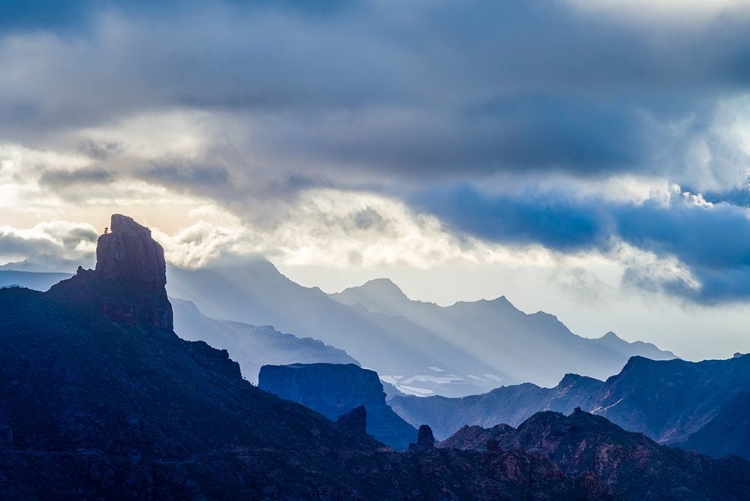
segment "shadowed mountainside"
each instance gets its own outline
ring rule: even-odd
[[[489,430],[476,426],[463,428],[438,447],[477,450],[504,450],[521,449],[533,454],[539,454],[553,461],[569,476],[591,471],[615,492],[628,499],[745,500],[750,486],[750,462],[733,456],[722,459],[714,459],[691,452],[660,445],[639,433],[627,432],[604,418],[577,409],[569,416],[554,412],[542,412],[535,414],[515,429],[506,425],[499,425]]]

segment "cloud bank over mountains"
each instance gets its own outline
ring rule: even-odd
[[[558,269],[571,276],[586,268],[591,288],[598,282],[703,303],[746,301],[749,295],[748,184],[750,177],[750,29],[750,2],[735,0],[717,2],[545,0],[494,2],[413,1],[209,2],[200,0],[160,3],[80,0],[69,2],[26,2],[7,7],[0,41],[0,127],[0,208],[4,213],[0,256],[3,262],[51,263],[61,268],[90,257],[103,215],[124,210],[154,226],[173,263],[201,267],[223,256],[262,253],[288,266],[428,268],[461,264],[516,268]]]

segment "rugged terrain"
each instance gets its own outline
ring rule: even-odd
[[[750,355],[737,355],[731,359],[690,362],[681,360],[655,361],[640,357],[632,357],[621,372],[603,382],[577,376],[566,376],[556,388],[546,389],[529,384],[498,388],[486,394],[458,399],[431,397],[420,399],[398,395],[389,401],[394,410],[412,424],[429,423],[439,438],[445,438],[464,425],[478,425],[489,427],[502,423],[515,426],[535,412],[549,410],[568,413],[575,407],[603,416],[627,430],[641,432],[660,443],[677,445],[717,457],[731,453],[750,458],[750,421],[746,417],[750,408],[748,389],[750,382]]]
[[[83,270],[45,293],[19,288],[0,289],[0,498],[9,500],[84,499],[507,499],[611,499],[611,493],[591,475],[566,476],[548,459],[521,451],[491,452],[421,449],[405,453],[390,452],[371,437],[334,422],[313,411],[260,390],[241,378],[239,366],[228,358],[228,352],[178,338],[171,329],[172,317],[164,286],[163,251],[135,221],[122,217],[100,241],[112,240],[98,256],[97,270]]]
[[[732,500],[746,499],[750,480],[750,463],[735,456],[715,459],[691,452],[658,444],[640,433],[627,432],[604,418],[577,409],[569,416],[554,412],[540,412],[529,418],[516,429],[501,424],[489,430],[476,426],[463,428],[438,447],[497,451],[520,449],[549,458],[567,475],[577,475],[586,472],[592,472],[615,492],[629,499]]]

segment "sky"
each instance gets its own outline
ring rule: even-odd
[[[58,271],[93,265],[96,240],[113,213],[124,213],[151,227],[173,265],[200,267],[238,256],[264,255],[293,280],[331,292],[377,277],[390,277],[412,298],[444,304],[503,295],[524,311],[554,313],[576,333],[595,338],[612,329],[625,339],[651,341],[688,359],[719,358],[750,351],[747,321],[750,291],[750,0],[508,0],[504,1],[388,0],[235,1],[0,1],[0,265],[13,269]]]

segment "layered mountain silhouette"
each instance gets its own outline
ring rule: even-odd
[[[174,311],[175,331],[181,338],[192,341],[204,341],[213,347],[227,350],[231,358],[239,363],[244,377],[251,382],[257,384],[260,368],[264,365],[286,365],[298,363],[312,364],[317,363],[344,364],[360,364],[343,350],[329,346],[318,340],[310,338],[299,338],[293,335],[279,332],[270,326],[254,326],[239,322],[216,320],[202,314],[192,302],[170,298]]]
[[[8,270],[0,270],[0,288],[9,287],[23,287],[41,291],[47,291],[52,286],[63,280],[70,278],[71,274],[65,273],[35,272]]]
[[[675,356],[646,343],[627,343],[611,333],[595,340],[583,338],[572,333],[554,316],[541,312],[527,316],[503,297],[492,301],[463,302],[447,307],[411,300],[390,280],[376,280],[338,294],[327,295],[319,289],[302,287],[284,276],[268,261],[258,258],[196,270],[173,268],[168,269],[170,294],[193,301],[207,316],[259,325],[273,325],[276,329],[303,337],[311,337],[343,350],[365,366],[376,370],[384,381],[409,394],[459,396],[481,393],[500,386],[529,381],[544,386],[553,386],[565,373],[574,372],[601,378],[617,373],[631,356],[639,354],[656,359],[671,359]]]
[[[592,475],[567,476],[549,459],[523,451],[489,452],[425,449],[402,453],[389,451],[368,435],[336,423],[311,410],[258,389],[242,378],[238,364],[230,360],[226,350],[217,350],[202,342],[185,341],[172,332],[172,309],[166,297],[163,253],[144,228],[127,217],[113,216],[112,234],[101,236],[96,270],[83,270],[44,293],[22,288],[0,289],[0,498],[9,500],[62,499],[478,499],[613,499],[612,492]]]
[[[377,373],[351,364],[296,364],[283,366],[267,365],[261,368],[259,379],[259,388],[281,397],[304,405],[334,420],[355,408],[363,407],[366,412],[366,429],[369,434],[394,449],[404,451],[417,435],[417,429],[398,416],[386,403],[386,396]]]
[[[740,500],[747,498],[747,484],[750,473],[750,463],[735,456],[717,459],[658,444],[640,433],[627,432],[604,418],[575,409],[569,416],[554,412],[541,412],[533,415],[516,429],[504,424],[488,429],[477,426],[463,428],[438,447],[474,450],[509,450],[518,449],[550,459],[568,475],[578,475],[584,472],[592,472],[613,491],[627,499]]]
[[[483,362],[500,369],[514,381],[535,383],[544,386],[553,386],[566,373],[574,371],[597,378],[605,378],[619,371],[631,356],[640,355],[655,359],[674,359],[674,353],[661,351],[652,344],[640,342],[628,343],[611,332],[598,339],[587,339],[574,334],[554,316],[543,312],[527,314],[517,309],[504,297],[473,302],[459,302],[445,308],[432,303],[411,300],[390,280],[380,279],[368,282],[362,286],[348,289],[331,297],[344,304],[361,305],[371,311],[395,317],[403,317],[432,332],[438,337],[459,344]]]
[[[419,395],[467,396],[486,392],[500,386],[528,382],[551,387],[569,371],[603,379],[618,372],[631,355],[639,355],[654,359],[671,359],[674,355],[642,342],[628,343],[610,332],[598,339],[586,339],[573,334],[553,316],[542,312],[528,315],[517,309],[504,297],[490,301],[460,302],[448,307],[411,300],[392,282],[386,279],[374,280],[338,294],[327,295],[319,289],[302,287],[285,277],[266,259],[251,258],[200,269],[167,268],[170,295],[191,301],[195,307],[180,307],[176,314],[177,333],[187,339],[202,339],[216,346],[227,348],[241,364],[246,377],[254,382],[260,364],[276,364],[331,362],[360,363],[377,371],[384,382],[394,387],[396,392]],[[280,339],[261,336],[274,343],[267,344],[267,357],[253,340],[259,338],[236,333],[254,331],[240,325],[273,326],[274,330],[321,341],[332,349],[319,350],[307,341],[297,344],[294,357],[286,357],[272,346]],[[0,286],[16,284],[42,290],[61,275],[0,271]],[[341,359],[332,348],[343,350],[350,359]],[[200,332],[194,327],[197,323],[207,328]],[[204,314],[198,320],[195,308]],[[249,350],[258,355],[249,358]]]
[[[745,355],[726,360],[691,362],[680,360],[656,361],[634,356],[618,375],[609,378],[604,382],[573,375],[566,376],[556,388],[547,389],[528,384],[499,388],[486,394],[456,399],[435,397],[421,398],[398,396],[388,401],[394,410],[411,423],[429,423],[438,438],[446,438],[464,425],[478,425],[489,428],[501,422],[515,426],[538,411],[551,410],[568,413],[578,407],[604,417],[630,431],[641,432],[660,443],[677,445],[718,457],[731,453],[750,458],[750,397],[748,393],[750,382],[750,356]]]

